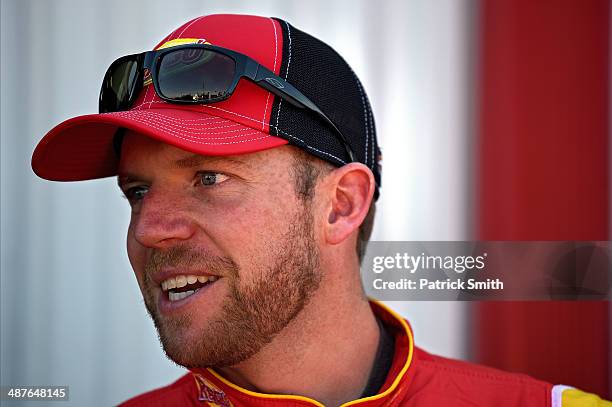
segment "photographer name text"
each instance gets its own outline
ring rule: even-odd
[[[487,252],[477,256],[453,256],[427,255],[423,253],[416,255],[405,253],[397,253],[391,256],[376,256],[372,258],[372,273],[381,276],[372,280],[372,285],[375,290],[419,290],[436,291],[503,290],[505,284],[499,278],[495,279],[488,278],[484,279],[468,278],[462,273],[469,272],[477,272],[483,270],[486,265]],[[457,278],[436,278],[442,274],[447,277],[448,272],[458,274]],[[387,272],[384,279],[382,272]],[[427,272],[427,276],[422,275]]]
[[[488,279],[481,281],[474,279],[463,280],[459,279],[433,280],[422,278],[417,281],[406,279],[402,279],[399,281],[385,281],[382,279],[375,279],[373,282],[374,289],[379,290],[462,290],[503,290],[503,282],[499,279]]]

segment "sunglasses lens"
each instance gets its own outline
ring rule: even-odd
[[[183,48],[163,55],[158,65],[158,83],[161,96],[174,101],[207,102],[217,101],[227,98],[233,81],[236,68],[234,60],[226,55],[211,50],[199,48]]]
[[[113,63],[107,72],[104,79],[100,96],[100,104],[99,108],[101,113],[126,110],[132,102],[136,83],[138,76],[138,64],[135,58],[123,58]]]

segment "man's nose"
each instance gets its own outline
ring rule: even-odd
[[[183,208],[181,204],[183,200],[168,193],[150,190],[142,201],[139,213],[133,219],[134,224],[133,227],[135,239],[143,246],[161,249],[175,245],[181,241],[187,240],[191,238],[195,232],[196,226],[194,220],[189,216],[188,211]]]

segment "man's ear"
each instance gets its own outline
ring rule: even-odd
[[[374,194],[375,182],[372,172],[368,167],[360,163],[351,163],[334,170],[326,178],[327,189],[330,198],[327,211],[327,218],[325,224],[325,237],[327,242],[331,244],[339,244],[348,238],[353,232],[357,230],[367,215]]]

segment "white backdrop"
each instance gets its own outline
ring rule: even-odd
[[[1,0],[1,385],[70,385],[70,406],[115,404],[143,391],[169,383],[183,372],[164,357],[125,254],[125,233],[130,213],[113,179],[74,183],[53,183],[40,180],[30,170],[30,157],[36,143],[52,126],[71,116],[96,112],[100,81],[109,63],[120,55],[149,49],[176,27],[195,16],[221,12],[255,14],[280,17],[327,42],[346,58],[362,80],[371,99],[383,154],[383,185],[373,240],[461,240],[469,238],[471,114],[471,40],[475,12],[473,0],[352,1],[311,0],[307,1],[268,0],[255,2],[82,0]],[[430,351],[452,357],[464,357],[468,335],[465,307],[459,303],[392,303],[393,307],[411,321],[418,345]]]

